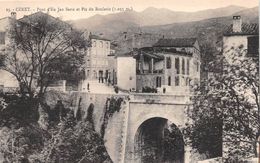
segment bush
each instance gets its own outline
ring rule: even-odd
[[[145,93],[157,93],[157,89],[156,88],[152,88],[147,86],[143,88],[142,87],[142,92]]]
[[[119,91],[119,89],[116,85],[114,89],[117,94]]]

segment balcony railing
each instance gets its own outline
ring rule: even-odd
[[[139,70],[138,70],[135,72],[139,75],[144,74],[163,74],[163,70],[162,69],[160,70],[153,70],[153,72],[150,70],[143,70],[143,72],[142,72]]]

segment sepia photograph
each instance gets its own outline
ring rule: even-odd
[[[0,163],[260,163],[260,123],[259,14],[259,0],[149,0],[0,0]]]

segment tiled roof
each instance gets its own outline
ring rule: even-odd
[[[192,56],[192,53],[187,53],[189,52],[183,51],[177,50],[177,49],[173,47],[169,48],[159,47],[144,47],[137,50],[140,52],[146,52],[152,54],[161,55],[160,53],[166,53],[170,54],[170,53],[174,55],[178,54]]]
[[[155,53],[151,52],[146,52],[142,51],[142,52],[137,53],[139,54],[134,55],[134,58],[139,60],[141,56],[141,55],[146,58],[152,58],[156,60],[163,60],[164,58],[164,57]]]
[[[110,41],[109,39],[104,38],[100,36],[91,34],[89,37],[91,38],[89,39],[95,39],[99,40]]]
[[[167,49],[163,48],[158,48],[157,47],[156,52],[161,53],[166,53],[176,55],[177,54],[189,56],[193,56],[191,55],[193,54],[185,51],[179,51],[174,48]]]
[[[259,25],[257,24],[248,24],[244,23],[242,24],[242,28],[241,32],[233,32],[233,25],[230,25],[226,30],[224,33],[225,36],[238,35],[258,35],[259,33]]]
[[[161,39],[156,43],[152,46],[157,47],[192,47],[196,41],[198,39],[194,38],[176,38],[174,39]]]

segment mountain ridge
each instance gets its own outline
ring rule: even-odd
[[[238,6],[233,5],[229,6],[220,8],[203,10],[194,12],[177,11],[173,11],[165,8],[161,8],[149,7],[144,10],[140,12],[133,11],[131,12],[124,12],[116,13],[105,15],[95,15],[89,18],[70,21],[77,28],[82,29],[86,29],[90,31],[99,31],[105,28],[107,26],[103,24],[114,24],[120,21],[126,21],[124,26],[128,26],[126,24],[129,24],[129,26],[133,26],[133,25],[141,27],[144,26],[158,25],[162,25],[180,22],[185,22],[196,21],[210,18],[217,17],[227,16],[240,11],[247,9],[249,8]],[[121,29],[120,23],[117,29]]]

